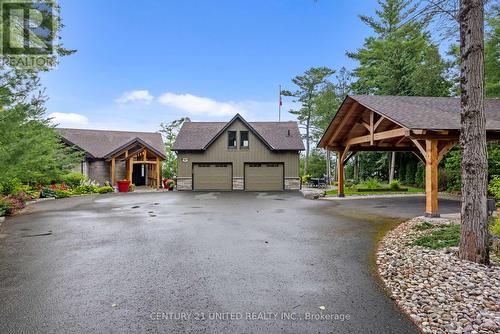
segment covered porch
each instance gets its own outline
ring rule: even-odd
[[[113,186],[116,186],[118,180],[117,169],[118,164],[125,165],[125,169],[124,178],[137,186],[145,186],[158,189],[161,187],[161,163],[164,158],[163,154],[140,139],[137,138],[108,154],[107,159],[111,165],[111,181]]]
[[[387,96],[347,96],[336,115],[331,122],[317,146],[337,153],[338,196],[344,197],[344,168],[346,164],[357,152],[366,151],[411,152],[425,164],[426,215],[432,217],[439,216],[438,205],[438,167],[440,162],[449,151],[459,142],[460,130],[460,99],[449,98]],[[487,140],[500,140],[500,100],[485,100],[485,106],[487,117]]]

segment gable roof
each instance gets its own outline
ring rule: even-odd
[[[368,111],[381,116],[377,122],[381,131],[394,129],[394,126],[411,131],[447,131],[449,136],[459,137],[460,129],[460,99],[451,97],[424,97],[402,96],[384,96],[352,95],[345,98],[323,135],[317,147],[325,148],[333,144],[342,145],[347,136],[355,137],[363,136],[366,130],[362,123],[368,124]],[[486,129],[489,138],[496,138],[500,133],[500,99],[485,99]],[[405,144],[403,141],[398,143]]]
[[[181,128],[172,149],[176,151],[202,150],[206,150],[218,137],[224,133],[229,126],[237,120],[240,120],[251,131],[271,150],[277,151],[284,150],[304,150],[304,145],[296,122],[247,122],[241,115],[237,114],[228,122],[185,122]],[[290,136],[287,135],[290,130]]]
[[[398,124],[410,129],[445,130],[460,130],[460,98],[448,97],[425,97],[403,96],[388,96],[354,95],[346,97],[356,101],[365,107],[374,111]],[[500,99],[485,99],[486,126],[487,130],[500,130]]]
[[[75,146],[83,151],[89,156],[93,158],[107,158],[115,152],[137,142],[147,147],[163,158],[165,158],[164,151],[165,147],[160,133],[146,132],[117,131],[103,130],[77,129],[57,128],[56,130],[60,133],[64,141],[70,145]]]

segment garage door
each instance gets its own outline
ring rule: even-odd
[[[249,163],[245,165],[245,190],[252,191],[282,191],[284,188],[284,177],[283,173],[284,169],[282,163]]]
[[[217,163],[219,164],[193,164],[193,186],[194,190],[198,190],[225,191],[232,190],[232,164]]]

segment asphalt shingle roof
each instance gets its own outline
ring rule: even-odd
[[[138,138],[154,149],[164,157],[165,146],[160,133],[146,132],[115,131],[101,130],[77,129],[57,128],[63,138],[71,144],[75,145],[95,158],[105,158],[106,155],[123,146]]]
[[[295,122],[247,122],[262,138],[273,150],[303,150],[304,146],[297,123]],[[229,122],[185,122],[181,128],[174,144],[173,149],[177,151],[188,150],[204,150],[206,147],[214,138]],[[287,135],[290,129],[290,136]]]
[[[376,112],[409,129],[446,130],[460,130],[460,99],[451,97],[424,97],[402,96],[380,96],[354,95],[350,97],[364,106]],[[486,126],[487,130],[500,130],[500,99],[485,99]]]

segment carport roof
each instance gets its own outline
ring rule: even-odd
[[[409,129],[446,130],[460,130],[460,99],[451,97],[428,97],[406,96],[382,96],[360,95],[354,95],[349,97],[363,106],[380,114]],[[485,109],[487,121],[486,126],[488,130],[500,130],[500,99],[485,99]]]
[[[237,115],[228,122],[185,122],[181,128],[172,149],[178,151],[195,151],[206,150],[214,140],[224,132],[234,121],[239,120],[241,121],[272,150],[304,150],[304,146],[298,126],[296,122],[289,121],[285,122],[246,122],[241,115]]]
[[[430,97],[396,96],[351,95],[346,97],[335,116],[321,138],[318,147],[326,148],[336,142],[335,146],[346,146],[348,137],[352,138],[364,134],[366,126],[375,126],[373,130],[393,130],[400,128],[409,131],[405,136],[409,137],[414,132],[442,133],[447,132],[449,136],[457,137],[461,127],[460,122],[460,99],[451,97]],[[486,129],[489,137],[500,135],[500,99],[485,99]],[[374,113],[378,119],[370,119],[376,123],[370,125],[369,113]],[[403,144],[409,140],[399,141],[395,140],[396,144]],[[383,144],[387,146],[387,138]]]

